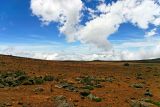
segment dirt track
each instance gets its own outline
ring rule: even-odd
[[[148,98],[152,99],[154,101],[160,101],[160,63],[147,63],[129,62],[129,66],[124,66],[124,62],[100,62],[96,61],[92,62],[74,62],[46,61],[21,58],[7,56],[0,56],[0,72],[2,73],[7,72],[24,71],[27,75],[32,76],[39,76],[50,75],[59,79],[56,81],[46,82],[42,84],[38,85],[22,85],[14,87],[8,87],[0,88],[0,107],[2,105],[18,107],[26,106],[27,107],[54,107],[54,103],[51,99],[55,96],[62,95],[67,98],[68,102],[72,102],[75,106],[80,107],[98,107],[96,106],[103,107],[130,107],[131,101],[134,100],[140,100]],[[112,79],[109,81],[101,82],[102,88],[95,88],[89,92],[102,99],[102,101],[98,102],[93,101],[86,97],[82,97],[78,92],[74,92],[68,91],[62,88],[55,87],[58,83],[58,81],[64,81],[74,84],[74,86],[80,87],[82,85],[74,80],[78,77],[84,77],[87,76],[91,76],[97,78],[101,78]],[[38,87],[41,87],[45,90],[37,94],[33,90]],[[146,90],[149,90],[153,96],[144,96]],[[143,84],[143,87],[139,88],[134,87],[134,84]]]

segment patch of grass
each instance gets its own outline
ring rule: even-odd
[[[158,102],[154,101],[151,99],[146,99],[143,101],[150,103],[151,103],[159,107],[160,107],[160,101]]]
[[[41,84],[45,82],[46,81],[53,81],[54,78],[52,76],[48,76],[42,77],[43,76],[37,77],[33,77],[29,76],[24,72],[20,71],[16,71],[14,72],[10,72],[0,73],[0,88],[9,87],[13,87],[21,85],[32,85]]]
[[[33,78],[34,84],[43,84],[44,82],[43,78],[41,76],[39,77],[35,77]]]
[[[87,89],[92,90],[94,89],[94,86],[88,85],[87,85],[83,87],[83,89]]]
[[[46,77],[45,75],[43,79],[45,80],[43,81],[53,81],[54,79],[54,77],[52,76],[46,75]]]
[[[83,78],[82,78],[81,82],[80,80],[81,83],[89,85],[93,85],[92,80],[93,82],[93,77],[87,76]]]

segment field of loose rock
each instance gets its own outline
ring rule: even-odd
[[[47,61],[31,59],[0,55],[0,107],[63,107],[120,107],[160,107],[160,63],[158,62],[132,61],[134,62],[105,62],[99,61],[87,62],[65,61]]]

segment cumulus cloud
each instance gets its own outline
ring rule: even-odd
[[[79,26],[77,26],[80,20],[81,15],[80,11],[81,12],[83,5],[82,1],[80,0],[31,0],[31,7],[30,5],[33,14],[39,17],[41,21],[45,23],[45,24],[49,24],[51,22],[58,22],[60,23],[60,27],[59,28],[60,32],[65,34],[67,38],[68,41],[71,42],[75,40],[75,32],[76,32],[78,28],[77,27]]]
[[[156,27],[160,25],[160,5],[155,1],[157,0],[119,0],[119,1],[108,4],[105,3],[104,0],[98,0],[101,2],[99,6],[98,4],[96,9],[94,9],[88,8],[88,10],[92,16],[92,19],[87,21],[83,26],[80,22],[83,20],[82,9],[87,8],[81,0],[31,0],[31,9],[33,14],[39,17],[41,21],[48,24],[52,22],[56,22],[60,23],[60,27],[59,28],[60,32],[64,34],[69,42],[72,42],[77,40],[85,44],[91,44],[99,48],[103,48],[103,49],[107,50],[111,48],[111,45],[107,39],[110,35],[116,32],[119,28],[121,24],[126,23],[131,23],[136,26],[142,29],[148,29],[150,24],[152,24]],[[98,11],[99,15],[96,15]],[[150,34],[148,35],[152,35],[154,34]]]

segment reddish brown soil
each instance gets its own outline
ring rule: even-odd
[[[99,61],[91,62],[70,62],[50,61],[46,61],[30,59],[20,58],[10,56],[6,56],[0,55],[0,72],[15,71],[20,70],[26,72],[28,75],[35,76],[51,75],[55,77],[61,78],[74,83],[76,77],[89,75],[90,76],[108,77],[112,76],[116,79],[112,82],[103,82],[103,88],[96,88],[90,92],[103,99],[101,102],[95,102],[88,99],[89,98],[81,99],[80,93],[73,92],[69,92],[63,89],[55,88],[56,81],[51,82],[47,82],[41,85],[31,85],[27,86],[21,85],[22,86],[12,87],[0,88],[0,103],[7,103],[12,106],[17,107],[21,107],[23,102],[23,106],[32,107],[53,107],[53,102],[51,98],[57,95],[65,95],[68,100],[72,102],[79,107],[130,107],[129,101],[133,99],[137,100],[147,98],[144,94],[147,89],[151,90],[153,97],[150,97],[155,101],[160,101],[160,63],[157,63],[129,62],[130,66],[123,66],[124,62],[97,62]],[[135,83],[145,83],[144,87],[137,89],[130,86]],[[44,91],[40,93],[36,94],[33,90],[39,86],[43,87]],[[137,79],[136,76],[137,73],[141,73],[143,78],[144,79]],[[51,91],[52,88],[52,93]]]

